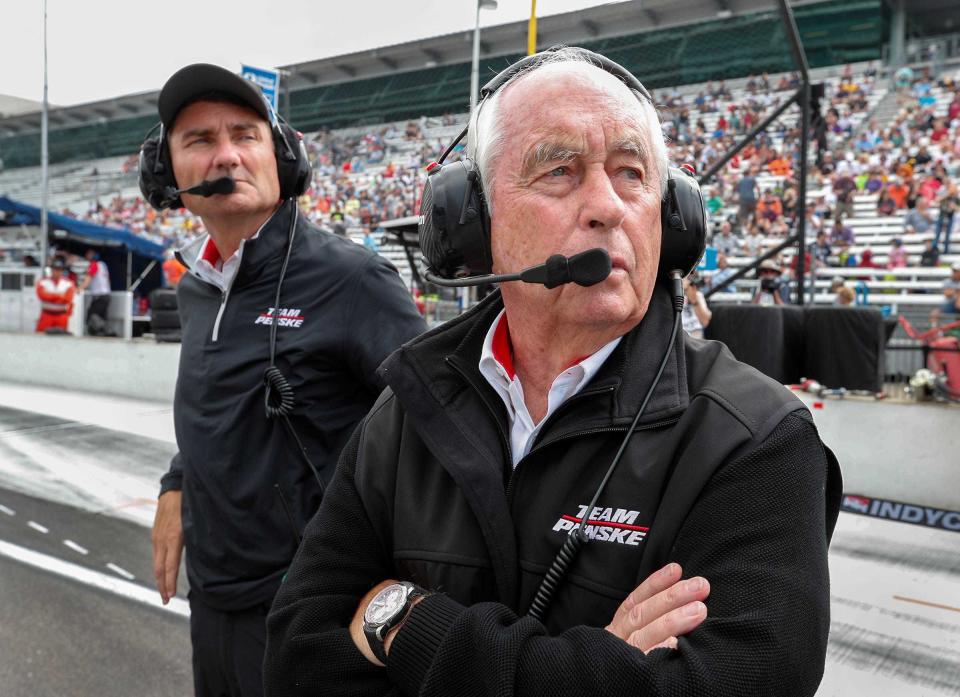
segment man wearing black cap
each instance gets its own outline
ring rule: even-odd
[[[202,219],[206,232],[177,253],[188,270],[177,287],[183,337],[174,411],[179,452],[164,475],[152,537],[156,583],[165,603],[175,594],[181,551],[185,546],[190,595],[194,677],[196,695],[260,695],[266,613],[297,548],[303,528],[316,509],[343,445],[382,389],[374,370],[391,351],[425,328],[395,269],[383,257],[322,231],[299,215],[295,198],[309,187],[311,171],[297,133],[278,120],[256,86],[222,68],[197,64],[182,69],[170,78],[159,95],[160,137],[146,141],[140,157],[140,189],[155,208],[184,206]]]

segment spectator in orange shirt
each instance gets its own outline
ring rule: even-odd
[[[761,199],[757,204],[756,213],[758,217],[766,218],[772,222],[783,214],[783,207],[781,202],[772,189],[767,189]]]
[[[773,160],[767,165],[770,173],[777,176],[790,177],[792,172],[790,160],[781,155],[780,155]]]
[[[186,271],[186,267],[177,260],[172,249],[168,249],[165,253],[166,258],[162,265],[163,273],[168,287],[175,288],[183,275]]]
[[[910,188],[904,181],[896,181],[887,187],[887,193],[891,199],[893,199],[897,209],[902,209],[906,208],[907,198],[910,192]]]

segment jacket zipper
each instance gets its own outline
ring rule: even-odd
[[[229,296],[230,288],[229,287],[221,293],[221,304],[220,304],[213,329],[211,339],[215,344],[218,340],[220,324],[226,305]]]
[[[230,293],[233,284],[240,270],[240,265],[242,261],[243,245],[246,240],[241,240],[240,245],[237,252],[238,256],[237,267],[228,284],[226,289],[221,292],[221,303],[215,321],[212,333],[211,340],[214,343],[218,342],[220,325]]]

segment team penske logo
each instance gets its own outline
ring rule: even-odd
[[[585,531],[586,536],[593,540],[632,546],[639,546],[649,532],[649,528],[635,524],[641,512],[619,508],[594,507],[588,516]],[[568,532],[580,524],[587,513],[587,506],[579,505],[576,515],[562,514],[551,530],[558,532]]]
[[[299,308],[273,308],[271,307],[257,317],[255,321],[255,325],[264,325],[268,326],[272,325],[275,313],[277,316],[277,327],[285,327],[300,328],[305,320]]]

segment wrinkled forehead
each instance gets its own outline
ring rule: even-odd
[[[638,96],[617,77],[592,64],[580,62],[561,62],[542,66],[520,76],[503,88],[499,96],[503,131],[506,138],[515,139],[533,131],[550,130],[553,125],[562,126],[563,122],[574,116],[597,122],[613,121],[623,130],[642,130],[646,116]]]
[[[501,119],[500,127],[505,149],[521,153],[550,144],[561,144],[576,152],[582,152],[587,146],[588,135],[602,129],[608,148],[627,149],[639,153],[645,161],[651,150],[647,120],[649,111],[645,112],[637,95],[618,78],[602,69],[588,63],[564,62],[545,65],[521,76],[503,88],[497,112]]]
[[[211,129],[222,123],[229,129],[241,127],[246,128],[250,127],[269,130],[270,124],[249,106],[222,99],[197,99],[190,102],[180,109],[170,127],[170,134],[182,135],[185,131],[200,129]]]

